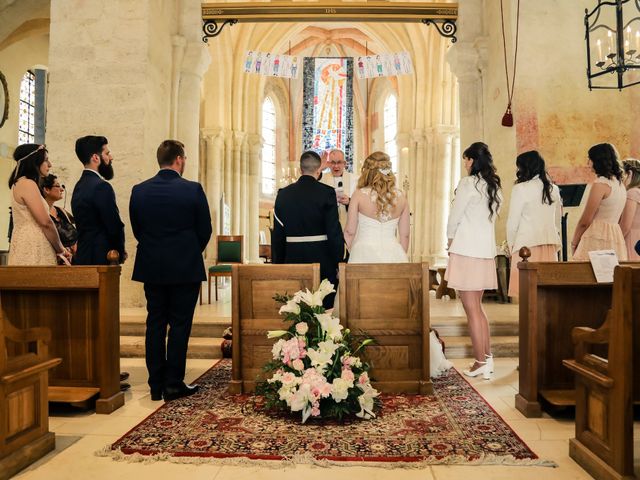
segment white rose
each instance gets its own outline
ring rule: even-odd
[[[333,380],[332,387],[331,397],[338,403],[344,400],[348,397],[348,393],[349,383],[341,378],[337,378]]]
[[[301,322],[296,324],[296,332],[300,335],[304,335],[308,332],[309,328],[307,323],[305,322]]]
[[[283,346],[285,342],[284,339],[280,339],[273,345],[272,350],[273,359],[275,360],[279,359],[282,349]]]

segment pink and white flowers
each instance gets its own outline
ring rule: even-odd
[[[300,412],[303,424],[311,417],[342,417],[352,415],[365,419],[373,418],[378,405],[376,400],[378,393],[371,385],[368,373],[369,366],[354,355],[373,340],[368,339],[358,342],[353,339],[349,330],[345,330],[338,320],[323,310],[322,301],[326,295],[334,291],[332,284],[324,280],[316,292],[300,291],[290,297],[276,295],[275,299],[283,304],[280,312],[290,324],[288,330],[268,331],[268,338],[278,338],[272,349],[273,361],[267,367],[273,376],[266,381],[258,384],[257,392],[265,396],[267,401],[267,408],[283,408],[293,412]]]

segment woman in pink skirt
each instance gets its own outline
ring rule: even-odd
[[[511,253],[511,267],[509,289],[509,297],[519,297],[519,271],[517,265],[519,261],[519,248],[526,246],[531,250],[530,262],[554,262],[558,260],[557,253],[561,244],[557,227],[560,222],[562,211],[562,203],[558,187],[552,183],[546,171],[544,160],[537,151],[530,151],[521,154],[516,158],[517,176],[516,184],[512,191],[507,222],[507,240]]]
[[[640,262],[640,257],[634,247],[640,240],[640,161],[636,159],[627,159],[623,161],[623,169],[625,173],[625,179],[624,183],[627,189],[627,200],[619,223],[624,237],[627,248],[628,261]]]
[[[487,145],[476,141],[463,152],[464,166],[469,175],[461,179],[457,187],[450,213],[447,228],[449,259],[445,277],[450,287],[458,291],[467,317],[475,359],[468,370],[462,371],[465,375],[473,377],[480,375],[489,380],[493,371],[493,357],[491,352],[488,320],[482,306],[482,298],[484,290],[497,288],[497,281],[495,259],[496,254],[495,223],[502,199],[501,192],[501,183]]]
[[[622,182],[622,171],[618,159],[618,155],[612,144],[604,143],[591,147],[588,152],[589,164],[596,174],[597,178],[591,187],[588,199],[575,231],[572,242],[573,261],[589,261],[589,252],[599,250],[614,250],[620,261],[627,260],[627,249],[619,222],[627,200],[627,192]]]

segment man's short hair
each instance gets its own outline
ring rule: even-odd
[[[321,158],[318,153],[310,150],[302,153],[300,160],[300,169],[302,173],[308,174],[312,174],[316,172],[319,168],[321,164]]]
[[[157,160],[160,167],[167,167],[172,165],[178,156],[185,157],[184,146],[182,142],[175,140],[170,140],[170,139],[162,142],[157,150]]]
[[[100,156],[104,145],[108,144],[107,138],[103,136],[88,135],[77,139],[75,145],[75,151],[78,158],[84,166],[90,163],[91,157],[95,154]]]
[[[344,151],[341,151],[343,150],[336,148],[334,148],[330,150],[329,155],[330,156],[335,153],[340,153],[342,156],[343,161],[345,157]]]

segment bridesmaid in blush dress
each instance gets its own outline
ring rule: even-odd
[[[629,261],[640,262],[640,256],[636,251],[635,247],[640,240],[640,161],[636,159],[627,159],[623,161],[623,169],[625,173],[625,183],[627,190],[627,200],[619,223],[625,239]]]

